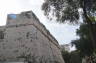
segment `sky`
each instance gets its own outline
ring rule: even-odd
[[[60,24],[55,21],[51,21],[47,19],[44,15],[44,13],[41,9],[42,3],[43,5],[44,0],[0,0],[0,24],[1,26],[6,25],[6,22],[7,14],[12,14],[10,13],[14,14],[13,13],[17,14],[21,12],[26,11],[32,10],[39,19],[41,23],[43,23],[50,32],[56,39],[59,43],[60,44],[67,44],[71,42],[71,40],[73,40],[77,38],[76,33],[75,33],[77,28],[80,27],[78,25],[74,26],[76,25],[71,25],[64,23],[66,24]]]

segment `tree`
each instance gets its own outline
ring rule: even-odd
[[[70,53],[68,51],[62,50],[61,52],[64,60],[65,62],[66,63],[70,63]]]
[[[65,63],[81,63],[82,60],[80,56],[78,51],[77,50],[69,52],[64,50],[64,49],[60,52],[62,52],[63,60],[64,58]]]
[[[80,51],[80,54],[83,58],[84,56],[88,56],[92,55],[93,51],[94,53],[93,47],[91,42],[90,37],[88,30],[88,25],[86,24],[82,24],[79,29],[78,28],[76,33],[80,38],[76,40],[73,40],[71,43],[76,46],[77,50]]]
[[[96,32],[94,32],[94,31],[96,27],[96,18],[95,20],[96,14],[96,6],[95,8],[96,4],[96,0],[45,0],[45,1],[42,6],[42,10],[44,10],[44,14],[48,17],[49,17],[51,12],[52,12],[52,15],[56,17],[58,22],[63,22],[61,23],[65,22],[78,23],[79,21],[79,16],[80,18],[79,14],[80,15],[78,11],[80,9],[82,9],[83,12],[82,13],[83,22],[88,24],[89,30],[90,34],[89,32],[92,41],[93,47],[96,48],[96,41],[95,36],[96,38]]]
[[[70,63],[82,63],[82,58],[81,58],[79,53],[76,49],[74,52],[73,50],[70,54]]]

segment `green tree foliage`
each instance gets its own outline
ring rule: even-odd
[[[90,56],[93,52],[94,50],[93,49],[92,42],[90,38],[89,32],[87,31],[89,31],[88,28],[88,24],[82,24],[78,30],[77,28],[77,34],[80,38],[76,40],[74,40],[73,39],[72,44],[76,46],[77,50],[80,51],[80,55],[84,57],[85,56]]]
[[[94,15],[96,12],[96,6],[95,8],[96,4],[96,0],[45,0],[45,1],[42,6],[42,10],[44,10],[46,16],[47,15],[48,16],[51,10],[53,13],[53,15],[55,15],[59,21],[64,22],[67,20],[71,21],[69,22],[73,22],[76,21],[74,22],[78,21],[79,17],[79,14],[78,9],[82,8],[84,13],[84,11],[86,11],[88,16],[94,16]]]
[[[81,58],[79,53],[76,49],[74,52],[73,50],[70,54],[70,63],[82,63],[82,58]]]
[[[63,50],[61,51],[62,53],[63,58],[65,62],[66,63],[70,63],[70,53],[67,51]]]
[[[80,14],[78,11],[80,9],[82,9],[82,14],[81,12],[82,16],[81,14],[83,20],[83,22],[88,24],[89,30],[90,34],[89,32],[92,41],[93,47],[96,48],[96,41],[95,36],[96,38],[96,32],[94,32],[94,31],[96,27],[96,18],[95,20],[96,14],[96,0],[45,0],[45,1],[42,6],[42,11],[43,9],[44,13],[46,16],[51,18],[53,17],[50,17],[50,13],[52,13],[52,15],[56,17],[58,22],[62,22],[63,24],[63,22],[78,23],[79,21],[79,16],[80,18],[79,14]],[[95,27],[94,25],[95,23]]]
[[[70,52],[63,50],[62,51],[62,55],[65,62],[66,63],[81,63],[82,59],[81,58],[78,51],[77,50]]]

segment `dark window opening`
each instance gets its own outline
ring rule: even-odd
[[[0,31],[0,39],[4,39],[4,32],[2,31]]]
[[[30,14],[28,13],[25,14],[27,18],[31,18]]]

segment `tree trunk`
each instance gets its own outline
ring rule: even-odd
[[[88,25],[90,36],[93,46],[94,50],[96,47],[96,37],[95,39],[96,35],[95,29],[96,27],[96,23],[94,27],[94,25],[90,19],[87,15],[86,8],[85,3],[86,5],[86,1],[84,0],[83,2],[83,6],[82,9],[83,7],[83,12],[85,19],[85,21],[84,22],[88,24]]]

